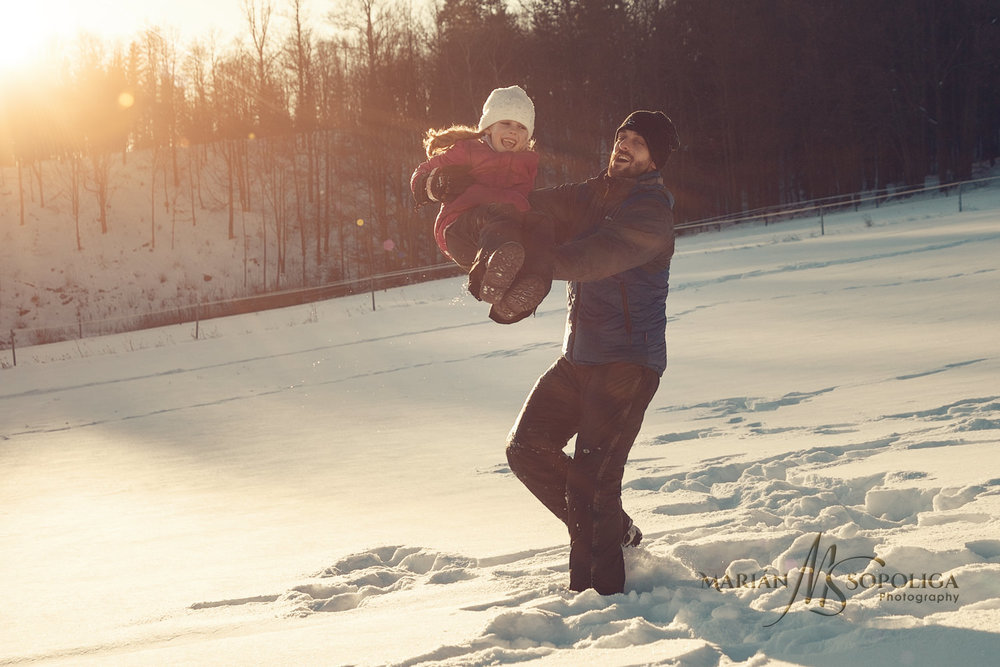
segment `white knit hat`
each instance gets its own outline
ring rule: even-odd
[[[492,91],[486,100],[478,127],[479,132],[499,121],[507,120],[515,121],[527,127],[529,139],[533,136],[535,113],[534,104],[523,89],[516,85],[505,88],[499,88]]]

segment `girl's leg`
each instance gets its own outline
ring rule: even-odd
[[[448,226],[444,232],[449,254],[455,263],[469,274],[468,291],[476,298],[491,304],[500,300],[515,278],[524,260],[524,250],[520,240],[520,229],[519,214],[510,205],[485,204],[466,211]]]
[[[478,209],[486,207],[477,207],[462,214],[445,229],[444,233],[449,253],[455,263],[468,273],[472,269],[480,249],[480,238],[485,222],[484,218]]]
[[[509,205],[488,205],[485,220],[480,236],[480,251],[470,275],[470,289],[477,298],[491,304],[499,302],[514,281],[525,259],[525,250],[522,239],[522,215]]]
[[[550,291],[552,282],[552,269],[550,257],[550,250],[553,244],[553,231],[551,222],[545,215],[529,212],[525,217],[521,238],[525,253],[524,261],[518,274],[506,292],[490,311],[490,318],[501,324],[509,324],[519,321],[534,312]]]

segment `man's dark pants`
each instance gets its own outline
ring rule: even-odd
[[[627,457],[640,428],[645,411],[658,387],[659,375],[652,369],[636,364],[616,363],[597,365],[574,364],[562,356],[539,379],[526,400],[509,439],[506,455],[512,471],[543,504],[568,526],[570,537],[570,590],[577,591],[593,588],[603,595],[623,592],[625,576],[622,543],[624,532],[631,521],[621,507],[621,484]],[[574,455],[570,457],[563,450],[575,433],[576,439]]]

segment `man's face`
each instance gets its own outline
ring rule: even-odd
[[[613,150],[609,161],[608,174],[613,177],[634,178],[651,171],[657,169],[652,160],[647,144],[641,135],[631,130],[623,129],[618,132]]]

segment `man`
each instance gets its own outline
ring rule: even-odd
[[[606,172],[588,181],[533,192],[529,198],[533,208],[553,220],[556,244],[550,256],[553,277],[568,281],[568,312],[562,356],[536,381],[508,438],[507,457],[513,474],[570,529],[570,589],[577,592],[592,588],[603,594],[622,593],[625,580],[623,546],[637,546],[642,535],[621,506],[621,485],[626,460],[666,365],[665,310],[670,260],[674,249],[672,196],[665,188],[659,172],[679,143],[672,121],[661,112],[635,111],[619,126]],[[562,451],[576,434],[573,457]]]

